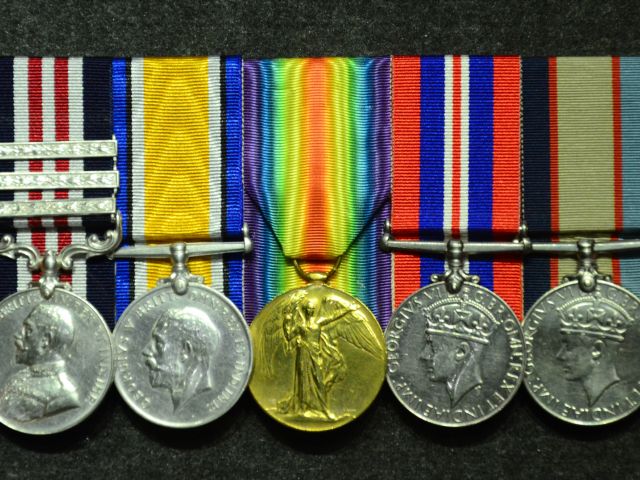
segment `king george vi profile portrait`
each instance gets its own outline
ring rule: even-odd
[[[37,420],[57,414],[80,406],[77,384],[69,373],[65,358],[68,351],[74,340],[74,327],[72,312],[65,307],[55,304],[43,303],[36,306],[24,320],[19,331],[15,335],[15,364],[24,366],[8,378],[0,392],[0,410],[9,418],[22,422]]]
[[[426,363],[428,376],[432,382],[443,384],[450,399],[450,408],[454,408],[467,394],[483,385],[482,358],[485,350],[495,329],[496,324],[490,312],[483,309],[450,301],[434,305],[426,308],[427,325],[425,329],[425,345],[420,356]]]
[[[619,347],[623,343],[627,329],[632,319],[615,304],[604,299],[579,298],[558,308],[561,325],[561,345],[555,357],[561,365],[564,378],[569,381],[580,383],[585,393],[587,402],[590,407],[596,404],[606,392],[621,381],[616,368],[616,363]]]
[[[157,321],[152,330],[150,341],[143,351],[145,363],[149,370],[149,379],[152,387],[167,389],[171,396],[174,412],[178,411],[190,400],[200,393],[211,390],[214,385],[212,365],[220,343],[220,333],[206,313],[200,309],[192,307],[169,308]]]

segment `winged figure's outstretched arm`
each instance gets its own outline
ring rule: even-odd
[[[337,310],[336,315],[330,317],[342,320],[329,322],[323,329],[331,339],[339,338],[358,348],[366,351],[372,355],[379,356],[381,349],[381,345],[374,331],[368,323],[366,318],[358,305],[354,303],[345,305],[341,302],[329,300],[332,305],[328,305],[327,308]]]

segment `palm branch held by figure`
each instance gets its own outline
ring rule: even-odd
[[[282,413],[320,419],[336,419],[329,406],[329,395],[333,387],[345,378],[347,371],[347,365],[340,347],[340,340],[347,342],[356,348],[375,356],[379,355],[380,349],[375,334],[360,311],[361,307],[356,302],[347,302],[339,297],[331,294],[331,290],[318,286],[311,286],[299,291],[281,310],[270,326],[269,331],[265,337],[266,344],[262,350],[262,355],[274,355],[278,345],[283,345],[286,354],[294,356],[293,383],[290,395],[278,403],[278,410]],[[263,359],[268,369],[272,370],[270,359]],[[268,375],[273,375],[273,371],[267,371]]]

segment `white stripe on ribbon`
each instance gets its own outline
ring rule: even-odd
[[[461,82],[460,109],[461,113],[460,156],[460,236],[463,242],[468,241],[468,217],[469,183],[469,56],[461,56]],[[464,262],[463,267],[468,273],[468,256],[464,256]]]
[[[29,106],[28,83],[28,58],[24,57],[14,57],[13,79],[14,131],[14,142],[29,142]],[[27,259],[20,256],[17,260],[17,286],[18,290],[23,290],[27,288],[32,279],[32,275],[27,266]],[[28,219],[17,219],[13,221],[17,232],[16,237],[17,242],[22,243],[31,244],[31,235],[28,229]],[[15,172],[29,172],[29,167],[28,162],[15,162]],[[24,191],[16,191],[13,198],[17,201],[28,201],[28,192]]]
[[[132,58],[131,63],[131,139],[132,151],[131,155],[132,169],[132,202],[131,229],[134,242],[145,243],[145,226],[144,222],[145,214],[145,169],[144,146],[144,60],[140,58]],[[147,261],[134,261],[135,272],[134,291],[134,297],[138,298],[147,292]]]
[[[221,99],[220,73],[221,63],[219,57],[208,57],[208,84],[209,106],[209,158],[210,230],[212,238],[219,239],[222,235],[222,199],[223,187],[222,183],[224,174],[222,168]],[[212,256],[211,261],[212,288],[222,291],[224,287],[223,268],[223,256]]]
[[[451,239],[452,219],[452,193],[453,187],[452,183],[453,171],[453,56],[445,55],[444,76],[444,143],[443,196],[443,225],[444,241]],[[443,267],[446,272],[446,262],[443,262]]]
[[[69,140],[84,140],[84,106],[83,73],[83,59],[79,57],[70,57],[68,63],[68,92],[69,114]],[[86,297],[87,277],[86,260],[82,258],[78,258],[73,263],[72,290],[81,297]],[[82,221],[80,217],[69,217],[68,222],[72,229],[71,239],[72,243],[84,243],[86,235],[82,226]],[[70,159],[69,164],[71,171],[84,171],[84,159]],[[69,199],[80,199],[84,196],[82,190],[69,190]]]
[[[42,141],[56,141],[55,94],[54,57],[46,57],[42,59],[42,130],[43,136]],[[42,217],[42,224],[45,229],[45,246],[46,250],[58,251],[58,232],[56,232],[53,217]],[[55,172],[55,160],[43,160],[43,172]],[[54,191],[43,191],[42,196],[42,200],[55,200]]]

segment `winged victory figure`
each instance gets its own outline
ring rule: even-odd
[[[335,420],[336,416],[331,410],[329,404],[329,396],[334,386],[345,378],[348,367],[340,347],[340,341],[347,342],[354,347],[375,357],[380,356],[381,347],[358,302],[348,300],[338,295],[331,295],[331,290],[321,286],[310,286],[294,293],[271,324],[265,336],[265,342],[261,354],[273,357],[279,345],[284,347],[286,353],[294,356],[293,383],[290,396],[278,402],[278,409],[281,413],[320,420]],[[267,369],[267,375],[273,376],[272,358],[264,358],[262,363]]]

